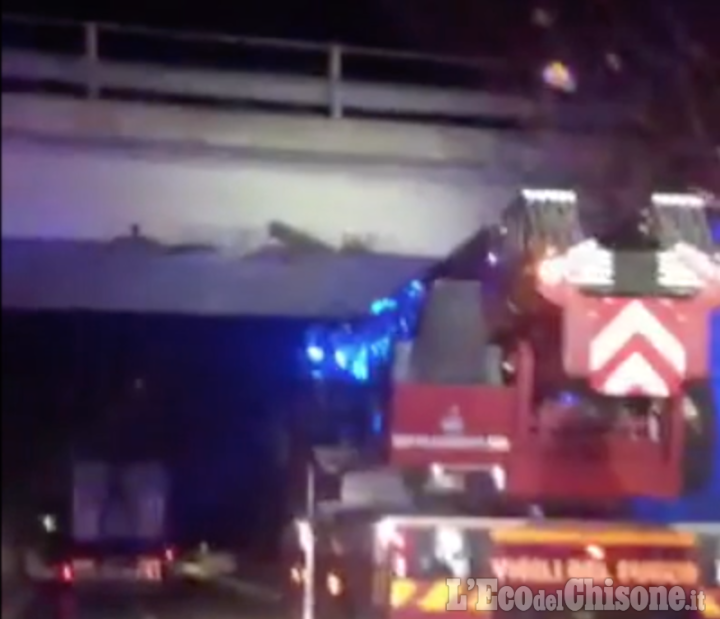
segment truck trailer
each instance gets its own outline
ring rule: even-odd
[[[153,461],[113,462],[97,460],[76,460],[71,465],[67,506],[67,520],[61,519],[49,559],[54,580],[67,586],[76,586],[89,583],[136,582],[160,584],[171,576],[175,553],[171,542],[168,521],[169,476],[166,467],[161,463]]]

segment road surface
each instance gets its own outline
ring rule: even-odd
[[[2,619],[240,619],[277,619],[281,613],[277,603],[242,590],[214,582],[198,582],[184,580],[171,586],[153,591],[127,585],[120,587],[83,586],[74,591],[53,591],[47,588],[35,590],[22,613],[15,617]]]

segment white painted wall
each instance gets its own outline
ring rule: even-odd
[[[307,163],[269,154],[260,158],[167,147],[150,148],[44,141],[4,135],[2,145],[2,198],[3,238],[22,237],[50,239],[105,240],[125,233],[133,223],[139,224],[145,234],[170,242],[212,242],[233,248],[263,242],[267,223],[278,220],[310,232],[328,243],[339,244],[344,235],[366,235],[375,239],[377,251],[442,257],[498,213],[511,197],[510,189],[482,184],[479,171],[402,165],[331,163]]]

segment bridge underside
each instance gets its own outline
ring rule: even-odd
[[[285,248],[270,249],[255,255],[240,257],[198,249],[186,252],[174,252],[151,246],[139,247],[123,242],[57,241],[2,239],[2,301],[4,309],[31,310],[67,310],[80,309],[92,311],[185,314],[212,316],[256,315],[298,317],[345,317],[365,314],[372,301],[392,294],[410,279],[424,276],[433,265],[433,259],[381,254],[317,252],[294,252]]]

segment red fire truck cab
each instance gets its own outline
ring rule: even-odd
[[[717,577],[719,530],[710,528],[690,530],[683,527],[666,528],[587,521],[485,518],[382,512],[376,510],[336,508],[324,514],[321,508],[313,522],[305,520],[295,524],[296,546],[287,556],[287,603],[292,616],[313,619],[368,617],[388,619],[428,619],[432,616],[498,613],[540,617],[564,615],[576,619],[632,613],[637,617],[720,617]]]

